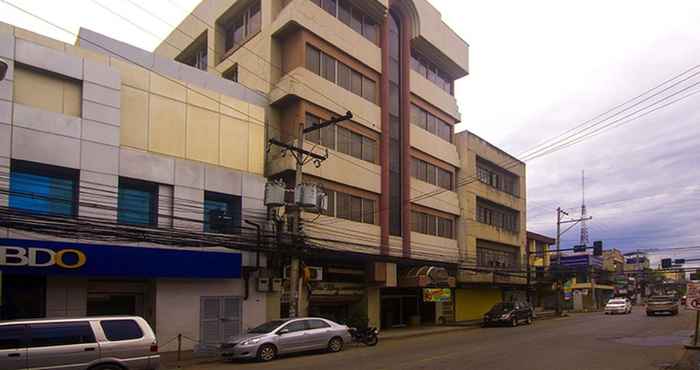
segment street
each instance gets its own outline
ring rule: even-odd
[[[540,370],[579,369],[583,370],[612,369],[662,369],[674,363],[682,354],[684,342],[688,340],[694,320],[693,311],[681,310],[678,316],[647,317],[643,307],[635,307],[633,314],[609,316],[599,313],[573,314],[566,318],[537,321],[531,326],[482,328],[413,338],[384,341],[374,348],[353,345],[347,346],[343,352],[335,354],[315,353],[283,357],[269,363],[242,362],[205,364],[189,367],[188,370],[259,369],[497,369]]]

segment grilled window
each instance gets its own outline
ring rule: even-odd
[[[516,196],[518,195],[518,187],[519,181],[517,176],[481,158],[477,158],[477,162],[476,166],[477,176],[481,182],[497,189]]]
[[[519,216],[519,212],[506,207],[477,198],[477,221],[481,223],[490,225],[510,231],[517,232],[519,228],[518,220]]]

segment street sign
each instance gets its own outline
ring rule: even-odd
[[[686,296],[687,300],[687,308],[700,311],[700,283],[690,282],[687,285],[687,292]]]

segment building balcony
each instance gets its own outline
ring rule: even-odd
[[[310,31],[377,72],[381,72],[381,52],[380,48],[346,25],[310,1],[306,0],[291,0],[279,13],[271,26],[271,32],[273,37],[282,35],[299,27],[304,28]],[[383,7],[380,1],[373,1],[378,9]]]
[[[279,104],[292,96],[296,96],[320,106],[339,115],[344,115],[349,109],[353,114],[353,120],[377,132],[381,131],[381,107],[345,89],[302,67],[298,67],[281,78],[269,95],[270,105]]]
[[[451,263],[458,263],[460,259],[460,255],[457,240],[419,233],[415,232],[411,232],[411,254],[412,258]]]
[[[323,162],[321,166],[317,167],[310,163],[303,167],[304,174],[313,176],[345,185],[375,193],[380,193],[381,189],[380,166],[333,150],[329,150],[329,158]],[[294,171],[296,168],[296,162],[291,153],[283,157],[278,148],[273,148],[268,157],[268,176],[272,176],[287,171]],[[307,141],[304,146],[305,149],[322,155],[325,153],[325,149],[314,148],[314,144]]]
[[[413,124],[410,124],[410,142],[412,147],[459,168],[461,164],[458,154],[456,145],[455,145],[444,140]]]
[[[461,116],[456,98],[440,88],[432,82],[411,69],[410,74],[410,86],[411,92],[455,119],[461,122]]]
[[[459,205],[459,200],[456,192],[447,190],[412,177],[411,180],[411,199],[414,199],[424,194],[436,194],[429,197],[426,195],[424,199],[420,199],[412,202],[419,205],[459,216],[461,211]]]
[[[308,212],[302,212],[302,219],[306,221],[306,226],[304,231],[309,240],[325,249],[348,252],[353,252],[369,254],[380,254],[381,232],[380,225],[356,222],[340,218],[330,217]]]
[[[517,274],[523,276],[515,276],[514,272],[500,271],[481,271],[459,270],[457,276],[457,282],[465,284],[491,284],[514,285],[525,285],[527,281],[525,274]]]

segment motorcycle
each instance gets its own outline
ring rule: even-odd
[[[373,346],[377,345],[378,341],[378,335],[379,331],[377,328],[369,327],[367,328],[350,328],[349,332],[351,335],[353,342],[362,343],[368,346]]]

